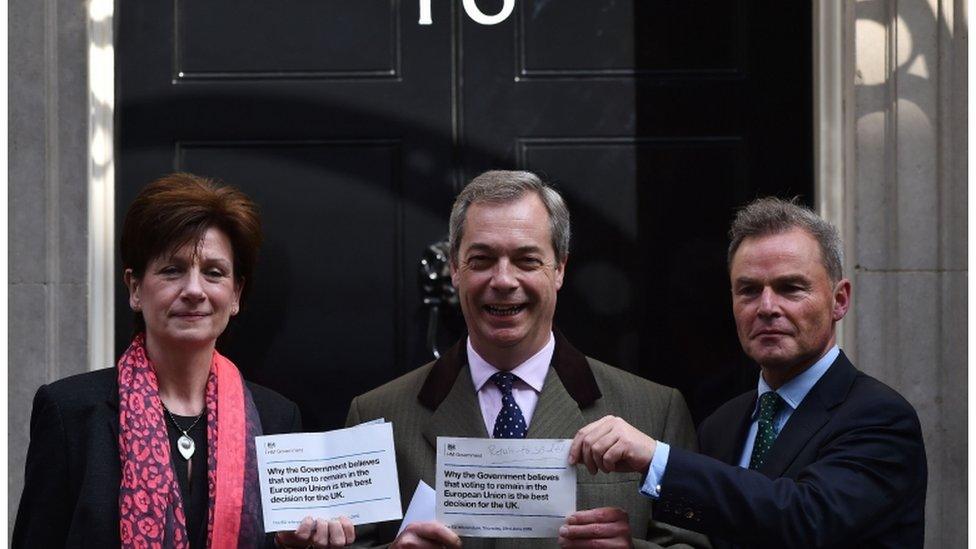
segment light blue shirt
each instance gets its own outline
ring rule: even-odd
[[[773,422],[777,436],[789,419],[809,392],[825,373],[841,352],[839,347],[835,345],[813,365],[780,387],[776,392],[783,398],[785,405],[777,414]],[[656,500],[660,495],[660,484],[665,474],[670,448],[668,444],[658,441],[647,475],[639,491],[646,496]],[[751,423],[739,461],[739,467],[748,468],[758,428],[759,399],[763,394],[772,390],[760,374],[757,389],[757,396],[752,415]]]

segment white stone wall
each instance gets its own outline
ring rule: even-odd
[[[854,192],[845,197],[854,225],[853,257],[847,262],[854,274],[854,353],[858,367],[898,389],[915,407],[922,423],[929,464],[926,523],[926,547],[965,547],[967,538],[967,122],[967,59],[968,38],[964,0],[860,0],[855,3],[854,156]]]
[[[87,296],[88,283],[87,156],[87,82],[86,59],[87,44],[85,4],[76,0],[9,0],[8,5],[8,197],[9,237],[8,276],[8,540],[21,494],[24,462],[29,438],[29,419],[32,397],[40,385],[88,369]]]

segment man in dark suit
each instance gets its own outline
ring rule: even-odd
[[[460,193],[452,211],[450,230],[452,280],[458,292],[469,335],[440,358],[353,400],[347,422],[348,426],[381,417],[393,422],[401,494],[407,501],[421,479],[434,486],[437,436],[515,438],[571,438],[581,427],[607,414],[618,415],[678,447],[694,447],[694,435],[690,415],[679,392],[647,381],[583,355],[552,327],[552,320],[567,261],[569,244],[569,212],[558,193],[529,172],[490,171],[477,177]],[[578,476],[577,509],[567,523],[589,527],[594,534],[580,545],[618,547],[671,545],[677,542],[706,543],[703,536],[651,522],[651,501],[637,493],[642,477],[635,473]],[[388,543],[398,547],[458,546],[460,539],[443,524],[435,521],[411,524],[397,537],[395,522],[358,528],[357,542]],[[465,538],[464,547],[549,547],[555,540]]]
[[[641,492],[658,502],[655,518],[709,534],[716,548],[738,546],[789,547],[922,547],[924,538],[924,507],[927,471],[920,425],[913,407],[893,389],[856,369],[835,343],[835,324],[845,316],[850,304],[851,284],[841,273],[841,244],[835,228],[807,209],[790,202],[769,198],[755,201],[738,213],[730,232],[729,264],[734,315],[742,348],[762,369],[757,388],[726,403],[701,424],[699,431],[700,456],[655,440],[619,418],[606,417],[583,428],[574,440],[570,458],[584,462],[591,471],[641,471],[646,475]]]

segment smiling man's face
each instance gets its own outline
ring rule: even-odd
[[[452,264],[452,280],[459,293],[462,310],[472,344],[477,353],[498,369],[510,370],[535,354],[547,343],[551,332],[557,292],[562,284],[566,261],[557,262],[552,244],[548,212],[537,193],[529,192],[517,200],[504,203],[474,203],[467,210],[462,237],[456,259]]]
[[[763,368],[764,379],[775,388],[812,365],[834,344],[834,325],[845,315],[849,305],[850,283],[845,279],[832,283],[822,260],[820,247],[814,237],[804,230],[797,228],[785,232],[744,239],[735,253],[730,270],[733,308],[739,339],[744,351]]]

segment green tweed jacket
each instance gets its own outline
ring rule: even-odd
[[[582,427],[609,414],[618,416],[650,436],[681,448],[695,450],[695,432],[689,412],[679,391],[665,387],[587,357],[578,351],[557,330],[554,356],[528,430],[527,437],[570,439]],[[433,487],[435,483],[436,439],[440,436],[489,438],[467,366],[465,345],[463,339],[439,359],[354,399],[351,404],[346,424],[350,426],[377,418],[384,418],[393,424],[402,503],[405,510],[420,478]],[[611,506],[619,507],[628,512],[635,547],[675,546],[707,546],[706,537],[652,521],[652,501],[638,493],[643,478],[640,473],[592,475],[581,465],[578,471],[577,510]],[[554,547],[556,539],[509,539],[463,538],[465,548],[495,548]],[[357,545],[382,545],[394,540],[399,521],[360,526],[357,530]]]

